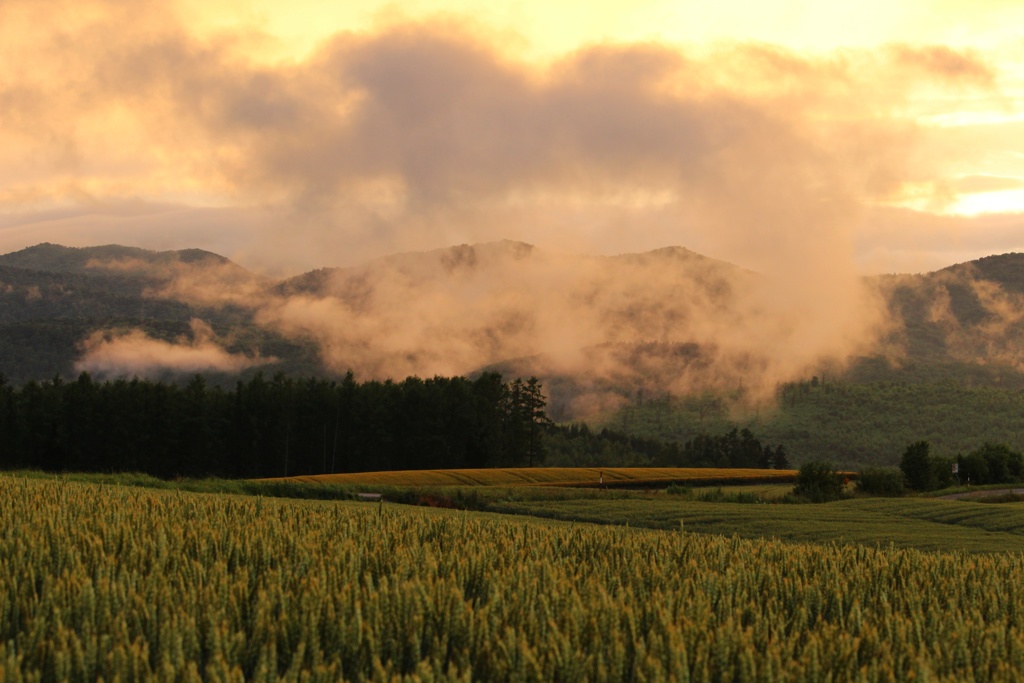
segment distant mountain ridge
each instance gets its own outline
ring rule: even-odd
[[[175,282],[188,279],[189,272],[215,273],[218,281],[228,287],[265,287],[264,279],[219,255],[203,250],[155,251],[117,245],[76,248],[45,243],[0,256],[0,373],[15,382],[77,376],[76,361],[83,355],[83,342],[99,331],[125,332],[138,329],[154,338],[172,341],[193,335],[193,320],[202,318],[229,341],[227,347],[233,351],[301,358],[302,367],[312,367],[308,361],[315,353],[252,324],[252,311],[236,304],[212,306],[164,294]],[[300,369],[285,363],[283,369]]]
[[[936,272],[962,272],[966,270],[973,271],[982,279],[998,283],[1005,289],[1019,293],[1024,293],[1024,253],[1012,252],[1006,254],[986,256],[973,261],[953,265]]]
[[[448,274],[485,267],[501,259],[523,261],[543,251],[531,244],[512,240],[502,240],[471,245],[465,244],[421,252],[410,252],[387,255],[356,266],[344,267],[322,267],[284,280],[276,285],[278,291],[285,294],[316,293],[328,285],[331,278],[379,269],[390,269],[411,274],[429,275]],[[739,268],[723,261],[719,261],[678,246],[671,246],[640,253],[630,253],[611,256],[578,256],[600,260],[630,262],[642,264],[646,261],[671,259],[680,264],[700,262],[718,264],[726,268]]]
[[[356,266],[320,268],[282,281],[273,288],[280,295],[338,296],[353,304],[370,294],[383,273],[414,283],[425,284],[451,280],[460,285],[469,285],[468,278],[513,264],[509,272],[513,275],[516,268],[553,259],[563,259],[577,268],[582,264],[588,270],[615,267],[643,268],[655,265],[690,269],[702,276],[709,276],[716,271],[745,276],[754,275],[732,264],[703,256],[681,247],[667,247],[641,253],[630,253],[610,256],[567,254],[541,249],[527,243],[508,240],[469,245],[465,244],[422,252],[397,253],[381,257]],[[509,287],[518,285],[514,280],[509,280]]]
[[[250,272],[228,258],[210,251],[195,248],[159,251],[114,244],[88,247],[70,247],[49,243],[40,244],[0,255],[0,266],[45,272],[94,274],[97,263],[122,261],[132,259],[154,265],[173,263],[229,265],[245,272]],[[277,282],[274,286],[281,287],[308,279],[316,279],[318,274],[386,266],[402,268],[404,264],[417,264],[425,259],[436,260],[450,270],[477,265],[481,254],[502,255],[518,259],[527,257],[538,248],[533,245],[515,240],[502,240],[471,245],[465,244],[419,252],[405,252],[383,256],[354,267],[336,267],[328,265]],[[973,271],[983,279],[990,280],[1016,292],[1024,292],[1024,253],[1010,252],[955,264],[928,273],[884,276],[878,277],[926,277],[948,272],[953,273]],[[657,258],[671,258],[681,262],[696,261],[720,264],[724,267],[741,269],[733,264],[702,255],[680,246],[668,246],[644,252],[592,257],[609,260],[642,261]]]
[[[622,364],[603,373],[603,386],[622,385],[626,393],[668,371],[693,375],[711,372],[715,363],[727,360],[741,373],[759,373],[759,359],[687,323],[688,319],[720,317],[718,332],[727,329],[745,295],[759,286],[761,275],[680,247],[611,256],[561,254],[520,242],[504,241],[390,255],[351,268],[326,267],[276,282],[259,277],[222,256],[203,250],[154,251],[117,245],[75,248],[45,243],[0,256],[0,371],[15,381],[74,375],[84,340],[98,330],[137,330],[171,344],[193,339],[195,318],[208,324],[216,342],[230,353],[272,359],[266,371],[339,374],[349,356],[358,361],[379,354],[377,372],[391,366],[420,374],[435,366],[441,374],[475,359],[471,368],[495,367],[534,375],[554,372],[528,343],[531,334],[551,334],[571,318],[582,317],[581,327],[602,325],[603,334],[579,334],[566,340],[590,349],[581,356],[590,364]],[[1024,384],[1024,314],[1014,318],[1024,294],[1024,254],[1010,253],[958,264],[930,273],[867,278],[902,324],[887,340],[904,351],[895,361],[868,356],[853,364],[849,377],[868,381],[887,377],[967,379],[974,383]],[[450,346],[445,353],[391,341],[412,334]],[[545,320],[532,314],[539,301],[564,300]],[[548,344],[559,354],[573,349],[559,349],[557,337]],[[556,372],[549,379],[574,384]]]
[[[96,264],[132,260],[155,266],[174,263],[223,265],[232,263],[229,259],[205,250],[193,249],[166,251],[155,251],[134,247],[111,245],[78,248],[44,243],[0,256],[0,265],[44,272],[90,274],[95,272]]]

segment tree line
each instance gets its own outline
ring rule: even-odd
[[[856,474],[856,490],[860,493],[875,496],[896,497],[903,496],[907,489],[918,492],[928,492],[959,485],[1015,484],[1024,481],[1024,454],[1011,448],[1005,444],[988,442],[964,455],[944,456],[932,454],[930,442],[922,440],[909,444],[902,455],[898,468],[866,467]],[[821,461],[809,461],[801,466],[793,493],[816,503],[840,499],[846,495],[847,475],[836,470],[832,463]]]
[[[594,432],[583,422],[558,427],[548,432],[545,442],[548,463],[566,466],[614,466],[789,469],[790,465],[784,446],[780,444],[775,446],[764,444],[748,429],[733,428],[721,434],[700,434],[685,442],[648,439],[605,428]]]
[[[542,434],[549,426],[541,384],[534,378],[505,381],[499,373],[485,373],[473,380],[462,377],[357,382],[351,373],[339,381],[320,378],[296,379],[279,374],[269,379],[259,373],[230,390],[209,384],[201,374],[182,384],[136,378],[99,382],[84,372],[75,380],[31,381],[17,388],[0,375],[0,467],[84,472],[137,471],[164,478],[215,476],[231,478],[275,477],[361,471],[537,465],[544,459]]]
[[[953,458],[932,454],[928,441],[919,441],[909,445],[901,458],[900,470],[908,487],[918,491],[931,491],[957,484],[981,485],[1024,482],[1024,454],[1011,448],[1005,444],[986,442],[980,447],[966,454],[959,454]]]

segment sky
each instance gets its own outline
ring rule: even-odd
[[[0,0],[0,254],[45,241],[73,246],[115,243],[158,249],[204,247],[270,276],[357,264],[386,254],[511,239],[576,253],[618,254],[675,245],[772,275],[810,282],[827,274],[921,272],[990,254],[1024,250],[1024,27],[1024,4],[1001,0],[825,3],[800,0],[492,2],[415,0],[401,3],[255,0]]]
[[[282,277],[328,267],[350,267],[315,291],[271,292],[205,271],[182,270],[157,296],[210,305],[247,302],[258,324],[290,337],[315,340],[325,366],[367,377],[468,373],[508,359],[540,359],[540,371],[606,386],[623,380],[670,393],[743,387],[756,398],[771,398],[776,386],[875,353],[900,363],[900,320],[864,274],[923,273],[984,256],[1024,250],[1024,14],[1020,0],[864,0],[854,3],[766,0],[495,1],[437,0],[330,2],[323,0],[0,0],[0,254],[47,242],[76,247],[113,243],[159,250],[197,248],[216,252],[263,276]],[[226,351],[232,340],[199,319],[181,340],[153,339],[142,330],[97,330],[81,342],[80,367],[107,374],[159,371],[160,367],[237,369],[263,360]],[[1024,364],[1016,344],[999,345],[1000,329],[1024,318],[1024,298],[959,274],[990,313],[988,329],[961,329],[936,300],[935,319],[952,341],[983,337],[989,346],[977,361]],[[680,363],[679,345],[697,344],[710,363]],[[692,253],[738,266],[714,269]],[[599,388],[590,404],[605,405]]]

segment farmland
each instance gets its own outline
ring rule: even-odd
[[[601,470],[584,468],[512,469],[387,472],[291,478],[295,483],[382,489],[390,499],[416,502],[420,493],[429,504],[470,505],[493,512],[565,521],[616,525],[698,533],[808,543],[830,543],[904,547],[931,551],[1024,552],[1024,506],[926,498],[892,499],[856,498],[823,505],[773,504],[791,492],[794,472],[767,470],[727,470],[664,468],[618,468]],[[627,489],[656,484],[683,483],[682,495],[646,494]],[[612,484],[606,491],[592,486],[599,475]],[[720,487],[719,482],[735,482]]]
[[[1024,667],[1022,567],[1019,554],[924,553],[909,549],[803,544],[689,533],[579,524],[403,506],[201,494],[0,476],[0,661],[4,680],[182,679],[257,680],[385,680],[408,676],[410,680],[781,680],[1014,680]],[[949,510],[974,511],[972,503],[948,502]],[[776,506],[818,514],[819,506]]]
[[[420,470],[319,475],[290,477],[288,481],[355,486],[578,486],[593,487],[603,484],[610,487],[640,487],[651,484],[667,485],[673,482],[691,482],[696,484],[756,482],[793,482],[796,472],[791,470],[686,468],[653,467],[649,468],[490,468],[447,470]]]
[[[554,519],[670,530],[684,529],[689,532],[810,543],[825,543],[904,547],[925,550],[984,552],[1024,552],[1024,506],[1017,504],[996,505],[976,502],[923,499],[855,499],[817,505],[749,504],[692,500],[664,496],[655,498],[563,500],[498,501],[488,508],[500,512]]]

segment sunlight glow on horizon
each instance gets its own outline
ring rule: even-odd
[[[991,214],[1024,213],[1024,189],[1016,189],[991,192],[964,194],[958,195],[952,205],[939,213],[948,215],[975,216]]]
[[[518,47],[538,58],[559,56],[589,44],[608,42],[654,42],[698,46],[721,42],[759,42],[801,51],[829,52],[837,48],[872,47],[893,43],[942,44],[954,47],[993,48],[1006,45],[1024,50],[1024,39],[1017,27],[1024,25],[1024,4],[1005,0],[945,1],[913,0],[896,4],[888,0],[864,0],[856,4],[814,3],[803,0],[722,0],[713,4],[694,0],[614,0],[596,3],[579,0],[566,0],[556,3],[534,0],[480,4],[471,0],[379,0],[361,3],[338,3],[327,0],[293,0],[287,4],[269,0],[222,0],[218,2],[184,0],[183,11],[196,31],[209,34],[246,27],[261,30],[281,41],[283,51],[304,58],[323,40],[340,31],[366,32],[397,21],[443,19],[466,21],[518,39]]]

